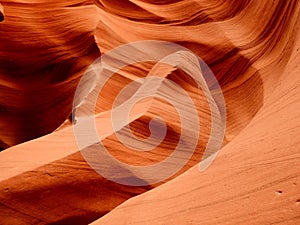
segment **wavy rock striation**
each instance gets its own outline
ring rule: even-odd
[[[5,20],[0,25],[0,148],[12,147],[0,152],[0,224],[88,224],[143,224],[299,224],[299,187],[300,181],[299,166],[300,82],[299,1],[289,0],[264,1],[258,0],[233,1],[229,0],[186,0],[182,1],[160,0],[124,0],[70,1],[66,3],[58,1],[47,2],[42,0],[22,1],[1,1],[4,7]],[[74,126],[67,126],[49,134],[61,125],[71,112],[73,98],[79,81],[85,70],[101,53],[106,54],[123,44],[146,40],[160,40],[176,43],[191,50],[205,61],[217,78],[224,95],[227,113],[225,137],[218,157],[206,171],[199,172],[197,164],[205,152],[205,148],[210,139],[213,113],[203,89],[199,89],[196,82],[183,70],[178,67],[150,61],[135,63],[114,72],[99,93],[81,91],[80,95],[87,95],[97,100],[95,110],[89,110],[89,101],[84,105],[78,104],[74,117],[77,121]],[[182,124],[177,109],[166,100],[175,99],[180,103],[180,108],[189,112],[192,106],[183,101],[177,88],[163,83],[154,87],[143,85],[139,80],[151,76],[169,80],[186,90],[196,108],[201,127],[195,151],[182,168],[170,177],[157,183],[150,183],[139,171],[126,167],[126,172],[122,173],[105,160],[100,165],[106,176],[96,173],[78,150],[78,139],[73,130],[87,113],[95,114],[95,125],[100,140],[88,142],[82,152],[95,152],[102,143],[113,157],[128,164],[138,166],[149,166],[168,158],[180,142]],[[131,141],[126,132],[130,129],[142,142],[152,134],[148,125],[158,116],[165,121],[167,131],[163,142],[150,151],[134,151],[119,141],[117,135]],[[128,122],[120,118],[118,130],[114,129],[112,123],[115,108],[125,106],[135,94],[144,91],[159,94],[137,102],[130,112]],[[148,184],[141,187],[124,185],[112,182],[107,176],[114,179],[141,181]],[[196,135],[192,124],[188,130],[190,136]],[[83,130],[83,136],[92,137],[90,130]],[[163,127],[160,121],[155,121],[154,127]],[[87,79],[84,87],[91,84],[91,79]],[[98,159],[93,154],[89,162]],[[187,137],[183,140],[187,143],[192,139]],[[159,99],[161,95],[166,96],[165,100]],[[184,118],[191,118],[187,112]],[[178,158],[185,158],[184,152]]]
[[[5,11],[5,21],[0,24],[0,87],[1,91],[0,106],[0,147],[4,148],[44,135],[53,131],[62,123],[71,112],[73,95],[80,76],[89,64],[99,55],[99,51],[94,41],[93,31],[99,19],[96,8],[92,5],[92,1],[69,1],[65,3],[58,1],[23,1],[2,1]]]

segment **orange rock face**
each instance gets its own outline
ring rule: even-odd
[[[4,19],[4,11],[2,6],[0,3],[0,21],[1,23]]]
[[[0,147],[5,148],[49,133],[56,129],[66,118],[71,113],[73,95],[80,75],[91,62],[100,54],[94,40],[93,31],[99,19],[97,15],[95,6],[90,2],[72,1],[68,3],[37,1],[2,1],[5,13],[5,19],[0,25],[0,86],[1,90],[0,133]]]
[[[245,0],[241,1],[219,0],[148,1],[144,0],[93,1],[73,0],[67,2],[36,0],[3,0],[0,6],[0,60],[0,148],[4,150],[0,154],[0,224],[162,224],[300,224],[300,127],[300,77],[299,0]],[[72,112],[73,124],[65,122]]]

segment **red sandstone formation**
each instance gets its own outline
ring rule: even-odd
[[[4,11],[2,6],[0,3],[0,21],[1,23],[4,19]]]
[[[80,0],[62,1],[25,0],[2,0],[0,7],[0,13],[4,15],[4,21],[0,23],[0,148],[6,149],[0,153],[0,224],[124,224],[285,224],[300,224],[300,160],[300,110],[300,77],[299,0],[244,0],[240,1],[224,0],[186,0],[180,1],[112,0],[86,1]],[[132,64],[116,71],[104,85],[98,97],[89,89],[95,80],[104,78],[87,77],[79,93],[85,105],[76,104],[75,118],[77,124],[63,123],[71,113],[74,95],[80,79],[88,67],[97,58],[124,44],[148,40],[155,40],[172,42],[191,50],[206,62],[218,80],[226,103],[226,132],[218,156],[205,171],[199,172],[198,165],[210,139],[214,115],[204,89],[199,89],[196,83],[181,67],[150,61]],[[182,110],[189,112],[191,106],[181,99],[180,91],[171,85],[144,86],[139,80],[150,76],[170,80],[186,91],[195,106],[200,123],[200,133],[196,134],[192,124],[188,129],[189,136],[184,139],[188,144],[194,135],[199,135],[195,151],[182,168],[171,176],[157,183],[150,183],[139,171],[129,168],[122,174],[108,162],[102,160],[100,165],[112,179],[139,180],[149,184],[140,187],[119,184],[96,172],[85,159],[78,149],[78,137],[74,134],[83,114],[87,113],[89,102],[85,100],[92,95],[97,101],[95,111],[95,123],[100,141],[114,158],[130,165],[147,167],[170,157],[180,140],[182,124],[177,110],[167,100],[176,98]],[[116,136],[128,138],[126,133],[129,127],[140,140],[144,140],[151,135],[148,125],[157,115],[165,121],[167,129],[164,141],[151,151],[134,151],[121,143]],[[130,112],[129,119],[120,130],[114,130],[113,125],[115,108],[127,104],[134,93],[148,92],[164,93],[166,100],[151,96],[136,103]],[[83,151],[96,151],[99,146],[99,142],[89,142]],[[116,96],[125,92],[130,86],[130,94],[116,101]],[[91,137],[90,131],[84,130],[82,134]],[[183,115],[187,122],[190,118],[188,113]],[[134,58],[138,53],[126,58]],[[155,126],[163,126],[159,122]]]

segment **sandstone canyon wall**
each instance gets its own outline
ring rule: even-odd
[[[0,147],[4,150],[0,154],[0,224],[180,224],[300,224],[300,163],[300,89],[300,59],[299,18],[300,2],[296,0],[185,0],[181,1],[167,0],[100,0],[94,1],[72,0],[68,2],[36,0],[2,0],[0,10],[4,19],[0,24]],[[95,111],[95,124],[100,140],[114,158],[135,166],[149,166],[168,158],[180,140],[181,126],[178,111],[166,101],[156,98],[149,98],[136,103],[130,114],[128,125],[135,135],[142,139],[151,135],[148,126],[151,120],[158,115],[167,123],[165,141],[150,152],[135,152],[120,143],[112,126],[112,113],[114,108],[128,102],[130,95],[116,103],[116,96],[130,84],[134,83],[132,91],[148,91],[138,80],[155,73],[160,77],[171,80],[186,90],[195,106],[201,125],[198,142],[194,153],[184,166],[173,175],[157,183],[140,186],[131,186],[113,182],[96,172],[79,151],[73,125],[66,123],[60,127],[72,112],[73,99],[80,80],[88,66],[97,58],[124,44],[148,40],[165,41],[178,44],[192,51],[206,62],[218,81],[226,104],[226,129],[222,146],[216,159],[207,170],[199,172],[198,165],[209,141],[212,128],[211,109],[205,97],[205,91],[198,88],[197,83],[183,70],[149,61],[128,66],[114,73],[103,87],[97,99]],[[116,171],[105,171],[115,179],[144,180],[135,170],[129,170],[123,175]],[[180,99],[178,90],[161,86],[155,87],[156,92],[164,93],[167,99]],[[99,143],[92,143],[83,151],[96,150]],[[188,111],[190,107],[184,102],[179,100],[182,109]],[[188,131],[192,135],[195,129],[191,127]],[[105,169],[110,167],[103,162]]]

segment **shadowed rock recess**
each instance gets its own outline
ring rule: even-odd
[[[159,225],[172,224],[180,225],[191,224],[247,224],[251,225],[272,224],[292,225],[300,224],[300,63],[299,14],[300,2],[295,0],[94,0],[47,1],[43,0],[0,0],[0,151],[0,225],[28,224],[94,225],[151,224]],[[210,140],[214,114],[204,90],[182,69],[175,66],[149,61],[134,63],[114,72],[98,93],[89,93],[96,101],[95,108],[92,112],[99,140],[87,144],[82,152],[95,151],[102,143],[113,158],[129,165],[148,167],[169,158],[180,142],[189,145],[193,136],[197,136],[195,151],[182,167],[168,178],[152,184],[135,170],[128,169],[122,173],[105,160],[99,161],[106,175],[97,173],[91,166],[91,161],[97,161],[97,157],[85,157],[77,146],[79,137],[74,134],[79,121],[71,123],[68,118],[80,119],[88,110],[89,102],[72,111],[73,100],[80,80],[89,66],[99,57],[124,44],[149,40],[155,40],[175,43],[192,51],[208,65],[218,81],[223,93],[226,107],[226,128],[223,143],[216,158],[205,171],[199,172],[198,165]],[[120,141],[117,137],[122,137],[131,143],[128,133],[129,129],[142,144],[151,134],[150,123],[156,128],[167,127],[163,141],[149,151],[136,151]],[[128,115],[128,121],[118,121],[125,125],[116,131],[112,124],[114,110],[127,104],[135,93],[148,92],[159,93],[136,102]],[[186,113],[183,118],[191,122],[190,111],[192,106],[182,99],[180,89],[184,89],[193,103],[200,121],[187,128],[188,135],[181,139],[182,123],[178,109],[167,100],[174,99]],[[151,76],[170,81],[153,87],[145,86],[140,80]],[[123,185],[121,180],[144,181],[144,186]],[[102,75],[85,80],[86,84],[105,78],[106,70]],[[90,137],[89,131],[83,129],[83,136]],[[200,127],[200,132],[196,133],[195,125]],[[86,93],[84,87],[80,93]],[[184,150],[179,158],[185,155]]]

